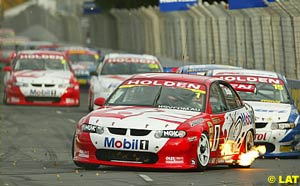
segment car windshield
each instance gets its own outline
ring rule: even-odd
[[[112,94],[108,101],[107,100],[108,105],[113,105],[136,106],[148,106],[160,108],[173,109],[191,111],[204,112],[205,104],[205,91],[186,88],[161,86],[137,85],[134,86],[122,85]]]
[[[285,86],[284,86],[282,81],[280,79],[280,84],[274,84],[259,82],[246,82],[250,84],[255,84],[256,88],[256,91],[254,92],[244,92],[238,91],[243,100],[248,101],[270,102],[277,103],[288,103],[290,102],[288,94]]]
[[[134,63],[130,62],[126,63],[115,62],[117,63],[111,62],[109,63],[105,63],[101,74],[103,75],[107,75],[126,74],[134,74],[152,72],[161,72],[161,70],[158,64],[154,63]]]
[[[73,63],[80,62],[96,62],[96,58],[95,55],[87,54],[70,54],[69,59],[70,57],[70,61]]]
[[[70,70],[68,65],[66,61],[65,60],[57,59],[19,59],[15,62],[14,69],[15,70],[59,70],[68,71]]]

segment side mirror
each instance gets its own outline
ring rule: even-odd
[[[94,104],[98,106],[104,106],[106,100],[104,99],[106,98],[100,97],[99,97],[95,99]]]
[[[11,72],[12,70],[11,66],[6,66],[2,69],[7,72]]]

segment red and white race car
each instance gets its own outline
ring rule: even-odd
[[[5,104],[32,105],[42,105],[65,106],[79,106],[80,99],[79,84],[72,70],[63,53],[52,51],[40,51],[32,50],[30,51],[22,51],[17,54],[10,66],[3,67],[6,72],[4,79],[4,94],[3,101]]]
[[[118,53],[110,53],[105,55],[102,61],[97,68],[96,72],[92,73],[89,90],[88,107],[90,111],[95,109],[99,107],[94,105],[94,100],[98,97],[103,97],[107,98],[115,89],[120,84],[129,77],[134,74],[146,73],[151,72],[163,72],[163,69],[157,57],[150,55],[140,54]]]
[[[230,84],[220,79],[202,76],[197,76],[181,74],[161,73],[138,74],[123,82],[106,100],[102,97],[96,99],[94,103],[102,107],[79,119],[72,143],[73,161],[77,166],[87,168],[96,168],[100,165],[123,166],[150,168],[196,169],[203,171],[207,166],[221,164],[249,167],[252,163],[244,153],[252,153],[255,131],[253,108],[243,102]]]

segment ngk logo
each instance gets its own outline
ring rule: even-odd
[[[121,140],[117,140],[114,138],[105,137],[104,143],[104,147],[111,148],[123,149],[138,150],[148,150],[149,148],[149,141],[147,140],[139,140],[135,139],[129,140],[125,139]]]

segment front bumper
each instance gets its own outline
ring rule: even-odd
[[[287,132],[287,130],[272,130],[256,129],[255,145],[264,145],[266,148],[266,153],[261,156],[268,157],[287,157],[300,156],[300,133],[299,126],[295,127],[297,128],[292,129],[292,131]],[[286,138],[288,134],[290,139],[289,141],[282,142],[282,139]]]
[[[73,160],[76,162],[94,164],[116,166],[136,167],[149,168],[177,169],[195,169],[197,166],[197,140],[193,141],[190,141],[185,138],[169,139],[159,150],[155,151],[157,149],[150,149],[146,151],[122,149],[114,148],[103,148],[97,149],[94,145],[90,138],[89,133],[79,133],[75,139],[75,143],[74,148],[75,151]],[[153,146],[158,148],[159,144]]]
[[[29,105],[50,106],[79,106],[80,104],[80,91],[73,88],[67,88],[63,95],[59,97],[48,97],[28,96],[24,96],[18,87],[13,87],[9,88],[7,87],[5,88],[6,102],[7,104],[18,105]]]

